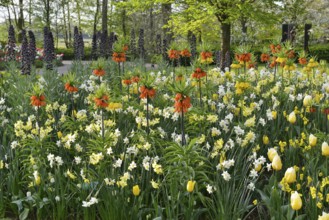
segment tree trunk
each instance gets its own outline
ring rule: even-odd
[[[171,4],[169,3],[164,3],[166,4],[162,4],[161,8],[162,14],[163,25],[168,25],[169,19],[170,21],[171,9]],[[164,38],[167,42],[167,43],[169,46],[171,42],[173,37],[172,33],[170,33],[170,29],[168,28],[163,28],[163,32]]]
[[[67,5],[67,9],[68,25],[68,35],[69,43],[69,47],[72,47],[72,37],[71,22],[70,8],[70,4],[68,0]]]
[[[224,69],[225,67],[225,59],[226,55],[230,50],[231,32],[231,27],[230,23],[221,23],[221,28],[222,34],[221,32],[222,44],[222,49],[221,54],[220,65],[221,69]]]
[[[29,24],[31,27],[32,23],[32,0],[29,0],[29,11],[28,9],[29,17]]]
[[[7,9],[9,21],[9,26],[12,25],[11,19],[11,15],[9,5],[9,3],[6,7]]]
[[[108,0],[103,0],[102,7],[102,31],[104,34],[106,30],[107,32],[108,28],[107,22],[108,8]]]
[[[124,8],[122,11],[122,25],[123,35],[125,38],[127,33],[126,28],[126,11]]]
[[[23,7],[23,0],[19,0],[19,16],[17,24],[18,32],[18,42],[21,43],[22,41],[22,33],[21,33],[24,27],[24,22]]]
[[[154,20],[153,9],[151,6],[150,11],[150,36],[149,40],[151,48],[150,49],[151,53],[154,53],[155,52],[154,39],[155,34],[154,25]]]
[[[98,33],[97,32],[97,24],[99,12],[100,4],[99,0],[97,0],[96,3],[96,10],[94,18],[93,31],[94,34]]]
[[[80,32],[81,30],[81,12],[80,3],[79,5],[80,0],[76,0],[77,13],[78,17],[78,28]]]
[[[67,25],[66,18],[65,5],[65,1],[63,0],[62,3],[63,20],[64,34],[64,40],[66,48],[69,48],[68,36]]]
[[[46,24],[47,27],[50,27],[50,0],[45,0],[45,10]]]

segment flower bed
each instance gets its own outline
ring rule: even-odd
[[[80,71],[74,71],[62,76],[47,72],[40,76],[16,76],[13,69],[1,75],[0,106],[1,110],[0,193],[0,215],[5,216],[25,216],[31,218],[76,219],[127,219],[131,218],[152,219],[156,218],[173,219],[234,219],[260,216],[261,219],[315,219],[329,211],[328,137],[329,79],[325,65],[313,65],[316,60],[307,59],[308,68],[287,68],[278,64],[275,69],[243,69],[252,58],[246,60],[239,57],[238,68],[230,71],[202,68],[189,70],[176,68],[179,80],[166,70],[155,72],[142,72],[137,68],[126,69],[126,73],[119,72],[120,65],[111,61],[100,61],[90,66],[78,66]]]

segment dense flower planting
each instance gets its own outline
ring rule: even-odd
[[[61,76],[47,70],[43,75],[20,76],[12,69],[0,74],[0,136],[1,140],[0,163],[0,215],[36,219],[153,219],[157,218],[172,219],[327,219],[329,214],[328,134],[329,104],[329,79],[326,64],[309,58],[291,63],[287,62],[292,53],[275,54],[281,47],[272,45],[266,56],[262,54],[262,62],[268,62],[267,68],[245,68],[254,59],[251,52],[236,53],[234,68],[223,71],[207,66],[189,70],[176,68],[176,73],[182,77],[178,82],[170,71],[161,69],[155,72],[143,71],[132,66],[129,75],[117,72],[117,64],[110,59],[81,67],[76,72]],[[211,59],[210,53],[202,53],[201,59]],[[271,62],[276,62],[276,68],[270,68]],[[168,55],[174,57],[175,53],[171,51]]]

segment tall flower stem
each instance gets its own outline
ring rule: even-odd
[[[198,80],[199,82],[198,81],[199,87],[200,102],[200,106],[202,107],[202,94],[201,83],[201,79]]]
[[[180,101],[181,103],[182,108],[181,113],[181,133],[182,137],[181,138],[181,143],[183,147],[186,143],[185,137],[184,124],[184,113],[183,100]]]
[[[104,135],[104,113],[102,108],[101,110],[101,120],[102,134],[102,138],[104,144],[105,133]]]
[[[36,112],[37,110],[36,114],[37,112],[36,117],[36,123],[38,127],[38,133],[39,141],[41,139],[40,136],[40,127],[39,123],[40,119],[39,120],[40,115],[39,117],[39,111],[40,107],[38,105]]]
[[[72,110],[70,111],[72,111],[71,115],[72,113],[72,118],[76,118],[74,116],[74,102],[73,93],[71,93],[71,106]]]
[[[120,83],[119,82],[121,92],[122,92],[122,88],[121,77],[121,73],[120,62],[118,62],[118,75]]]
[[[147,101],[146,106],[147,104],[146,108],[147,106],[146,112],[147,126],[147,133],[148,135],[150,131],[149,126],[149,98],[147,95]]]

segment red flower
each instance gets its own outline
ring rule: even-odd
[[[112,56],[112,60],[118,63],[123,62],[127,61],[126,60],[126,56],[124,52],[119,53],[115,52],[114,52]]]
[[[155,96],[156,92],[154,88],[148,88],[144,86],[141,86],[140,89],[141,95],[140,93],[140,98],[153,98]]]
[[[130,79],[124,79],[122,80],[125,85],[130,85],[134,82]]]
[[[178,59],[179,59],[180,53],[180,51],[178,50],[171,49],[168,51],[168,55],[169,59],[173,60]]]
[[[102,69],[95,69],[94,71],[93,69],[93,74],[99,77],[103,76],[104,74],[105,76],[105,71]]]
[[[210,52],[204,51],[206,52],[202,52],[200,53],[201,59],[202,60],[207,60],[208,58],[212,58],[212,52]]]
[[[95,97],[94,100],[95,103],[97,107],[104,108],[106,108],[108,106],[108,102],[107,102],[109,98],[108,97],[107,95],[104,95],[100,98]]]
[[[237,60],[240,62],[249,62],[251,59],[251,53],[245,53],[241,54],[237,54],[235,55]]]
[[[261,56],[261,62],[266,62],[270,60],[270,55],[265,53],[262,53]]]
[[[31,105],[34,106],[38,107],[43,106],[45,106],[46,105],[45,96],[43,95],[38,96],[34,95],[32,95],[30,99],[31,101]]]
[[[140,79],[138,76],[133,76],[131,80],[133,81],[131,82],[138,83]]]
[[[205,72],[200,68],[199,67],[197,68],[196,69],[192,75],[192,78],[199,79],[200,79],[205,76],[206,76],[206,72]]]
[[[69,92],[73,93],[78,91],[78,88],[73,86],[68,82],[65,84],[65,90],[67,90]]]
[[[181,51],[180,54],[182,57],[191,57],[191,54],[189,50],[187,49],[185,49]]]
[[[186,113],[191,106],[190,99],[190,97],[189,96],[185,96],[180,93],[177,93],[175,99],[175,105],[174,103],[175,110],[173,111],[178,112],[180,112],[178,113],[182,112]]]
[[[299,64],[304,65],[308,64],[307,63],[307,59],[304,57],[302,57],[298,59],[299,63]]]
[[[325,108],[324,110],[323,108],[323,113],[327,115],[329,114],[329,108]]]

